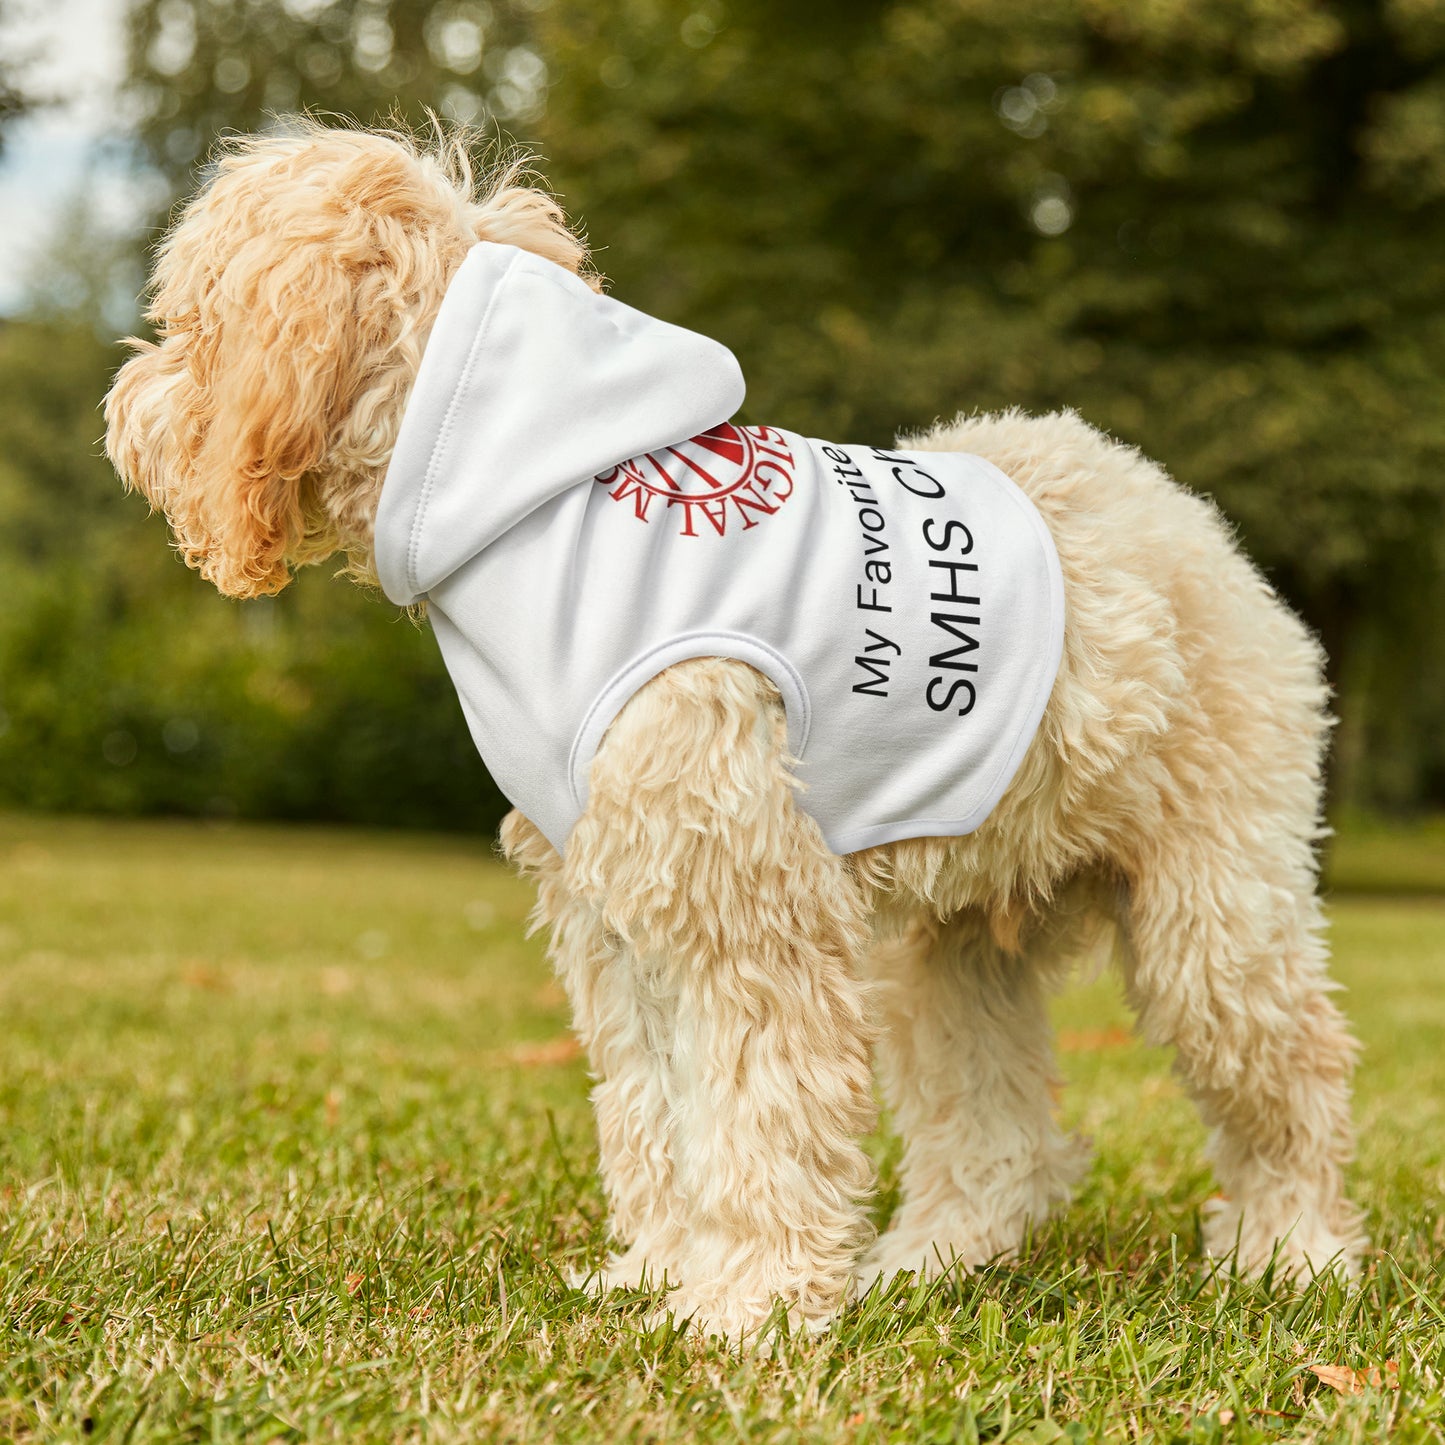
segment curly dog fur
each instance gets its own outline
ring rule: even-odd
[[[1117,921],[1126,987],[1147,1040],[1168,1046],[1212,1133],[1211,1155],[1225,1199],[1208,1219],[1206,1245],[1248,1271],[1354,1269],[1364,1240],[1341,1180],[1351,1149],[1349,1081],[1355,1048],[1332,998],[1315,879],[1327,710],[1318,645],[1238,551],[1217,512],[1141,456],[1065,413],[1035,418],[1013,412],[951,421],[905,445],[980,454],[1012,477],[1046,519],[1062,563],[1068,617],[1064,657],[1042,724],[1005,797],[977,832],[834,856],[800,806],[776,689],[746,664],[715,658],[678,664],[644,687],[617,718],[593,766],[589,803],[562,857],[516,812],[503,825],[506,855],[530,874],[593,1073],[603,1175],[618,1251],[593,1278],[600,1287],[666,1281],[671,1312],[734,1339],[759,1330],[780,1298],[798,1324],[821,1328],[863,1281],[1007,1257],[1035,1221],[1065,1201],[1086,1160],[1053,1121],[1047,995],[1072,961]],[[504,240],[581,271],[587,255],[553,201],[512,170],[479,188],[460,144],[309,125],[226,145],[210,182],[185,208],[157,256],[151,317],[159,332],[121,369],[107,402],[108,451],[121,475],[168,516],[184,558],[229,596],[279,591],[295,566],[342,553],[353,576],[371,578],[371,525],[401,414],[447,283],[477,239]],[[901,1208],[876,1241],[865,1213],[873,1174],[860,1142],[874,1124],[873,1056],[904,1143]]]

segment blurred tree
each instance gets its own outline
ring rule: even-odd
[[[149,161],[181,190],[218,133],[262,127],[274,116],[303,108],[380,124],[394,116],[410,124],[421,124],[429,107],[451,122],[474,123],[493,117],[525,125],[537,117],[545,100],[546,65],[528,43],[530,14],[539,0],[338,0],[142,0],[131,12],[130,91],[140,110],[139,138]]]
[[[10,125],[33,105],[33,100],[23,87],[21,73],[23,58],[7,45],[0,49],[0,155],[4,152],[6,133]],[[0,34],[4,33],[13,22],[17,8],[12,0],[0,0]]]

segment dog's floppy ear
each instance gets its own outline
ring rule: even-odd
[[[164,318],[160,343],[131,342],[138,352],[121,370],[106,401],[107,449],[121,476],[167,514],[183,559],[227,595],[245,598],[277,592],[290,581],[289,561],[308,561],[307,477],[323,463],[343,409],[353,401],[354,378],[377,341],[364,333],[389,318],[374,314],[369,327],[358,291],[359,270],[321,240],[299,242],[264,236],[250,239],[218,274],[213,260],[180,245],[161,257],[161,284],[152,313]],[[166,293],[174,287],[197,299],[177,306]]]
[[[286,559],[300,560],[308,528],[302,496],[307,476],[321,466],[352,388],[348,380],[366,348],[357,311],[356,279],[320,244],[277,246],[275,255],[234,260],[206,307],[216,312],[191,340],[188,362],[199,391],[212,400],[193,458],[194,486],[206,503],[198,531],[176,536],[187,561],[229,596],[247,597],[277,592],[291,579]]]
[[[445,214],[457,204],[428,190],[415,200],[417,161],[397,145],[360,133],[332,133],[313,128],[297,138],[256,138],[233,143],[223,154],[215,180],[192,201],[158,254],[150,316],[159,326],[160,344],[133,343],[139,352],[122,369],[107,400],[107,448],[123,478],[166,513],[184,560],[228,596],[250,597],[277,592],[290,581],[290,565],[321,559],[341,545],[317,503],[318,488],[386,460],[375,408],[393,403],[409,372],[378,384],[376,371],[396,349],[425,283],[417,278],[418,258],[443,268],[425,205]]]

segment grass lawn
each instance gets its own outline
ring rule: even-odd
[[[1361,1287],[1271,1291],[1214,1280],[1198,1259],[1198,1208],[1213,1186],[1201,1162],[1202,1133],[1160,1055],[1133,1043],[1116,989],[1105,981],[1060,999],[1066,1118],[1095,1138],[1098,1160],[1072,1209],[1040,1231],[1020,1263],[931,1288],[902,1288],[852,1309],[824,1339],[782,1344],[773,1359],[743,1358],[642,1323],[644,1296],[595,1302],[566,1284],[567,1269],[600,1253],[602,1214],[583,1068],[566,1042],[566,1004],[522,926],[530,896],[477,842],[382,834],[0,818],[0,1440],[736,1440],[1445,1440],[1445,1213],[1445,900],[1336,893],[1331,907],[1339,975],[1365,1049],[1358,1079],[1359,1157],[1353,1181],[1377,1244]],[[1370,846],[1351,842],[1332,876],[1335,888],[1386,886]],[[1316,1376],[1313,1365],[1356,1371],[1381,1382],[1345,1395]],[[1438,863],[1409,875],[1412,889],[1445,877]],[[880,1141],[885,1208],[893,1155]]]

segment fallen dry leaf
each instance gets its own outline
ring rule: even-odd
[[[1383,1374],[1379,1368],[1355,1369],[1350,1367],[1314,1364],[1309,1367],[1318,1379],[1325,1385],[1343,1395],[1360,1395],[1368,1388],[1378,1388],[1399,1389],[1398,1361],[1386,1361]]]
[[[1127,1030],[1119,1027],[1113,1027],[1103,1030],[1088,1030],[1084,1031],[1064,1030],[1057,1035],[1057,1046],[1061,1052],[1074,1052],[1102,1051],[1127,1047],[1136,1042],[1135,1036]]]
[[[183,967],[181,974],[181,982],[189,987],[216,992],[229,992],[231,987],[230,982],[223,973],[204,962],[190,959]]]
[[[506,1051],[503,1057],[505,1062],[526,1067],[548,1066],[568,1063],[582,1056],[581,1044],[572,1035],[565,1035],[554,1039],[536,1043],[519,1044]]]

